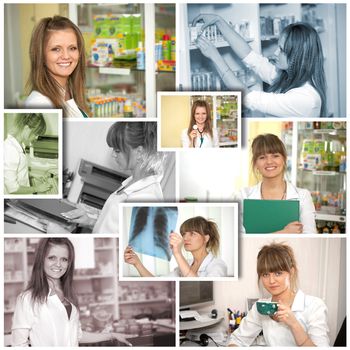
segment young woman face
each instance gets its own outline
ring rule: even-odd
[[[260,155],[256,161],[255,165],[257,170],[259,171],[263,178],[274,178],[279,176],[283,176],[285,166],[285,162],[283,156],[279,153],[266,153],[268,154],[264,154]]]
[[[207,118],[207,114],[206,109],[207,108],[203,107],[200,106],[195,109],[194,118],[196,122],[197,125],[204,125],[205,122]]]
[[[285,271],[276,271],[278,272],[274,272],[266,273],[262,274],[260,278],[264,287],[271,295],[276,297],[280,295],[284,292],[290,289],[290,273]]]
[[[137,161],[137,150],[135,149],[130,149],[130,150],[129,154],[126,154],[126,152],[114,149],[113,152],[113,156],[118,167],[118,170],[131,171],[133,171],[136,167],[138,162]]]
[[[44,260],[44,271],[47,277],[51,279],[60,279],[66,272],[68,267],[69,261],[69,253],[68,249],[66,245],[53,245],[49,247],[49,248],[46,256]]]
[[[195,231],[189,231],[191,232],[186,232],[182,235],[184,242],[184,246],[185,250],[191,252],[199,250],[205,248],[207,243],[209,240],[209,235],[202,235],[199,233]]]
[[[276,67],[282,70],[287,70],[288,68],[288,64],[287,57],[283,49],[285,44],[285,35],[282,35],[279,40],[278,43],[278,47],[274,54],[276,59],[275,66],[276,64]]]
[[[75,32],[71,29],[62,30],[52,31],[49,35],[45,50],[45,63],[50,73],[62,87],[65,87],[68,78],[73,72],[79,61],[79,53],[77,39]]]
[[[27,125],[26,125],[22,133],[22,141],[26,146],[30,146],[32,143],[38,139],[38,135],[34,133],[32,129]]]

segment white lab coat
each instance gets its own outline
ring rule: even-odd
[[[221,259],[213,256],[210,252],[208,254],[202,262],[199,268],[197,273],[199,278],[200,277],[226,277],[227,275],[227,266],[225,262]],[[179,268],[177,267],[167,276],[182,277],[183,277]],[[191,266],[193,262],[193,258],[192,260],[188,261],[189,265]]]
[[[43,346],[47,347],[54,346],[74,347],[79,345],[78,342],[82,335],[82,331],[80,325],[78,309],[72,304],[72,310],[69,320],[65,307],[60,300],[57,295],[48,295],[46,303],[36,303],[33,305],[30,292],[24,292],[18,296],[14,313],[12,327],[12,333],[15,329],[17,332],[12,334],[12,346]],[[29,330],[29,342],[27,338]]]
[[[211,138],[209,134],[205,133],[203,133],[203,142],[201,147],[200,146],[200,137],[197,137],[195,143],[195,148],[211,148],[215,147],[219,147],[219,142],[218,133],[216,128],[213,128],[213,138]],[[189,148],[191,142],[189,137],[187,133],[189,129],[184,129],[181,134],[181,139],[182,147],[185,148]]]
[[[284,323],[275,321],[266,315],[262,315],[257,311],[256,302],[245,318],[241,322],[239,328],[232,333],[230,340],[230,344],[234,344],[238,346],[250,346],[262,330],[264,339],[267,346],[276,347],[286,347],[297,346],[290,328]],[[322,299],[304,294],[300,289],[296,295],[291,310],[311,340],[316,346],[323,347],[330,347],[328,334],[329,330],[327,322],[327,307]]]
[[[285,93],[268,92],[258,91],[252,91],[247,94],[244,99],[244,106],[253,111],[259,111],[270,116],[290,118],[296,117],[313,118],[320,117],[321,105],[322,104],[320,96],[315,88],[308,82],[302,86],[297,88],[294,88]],[[243,59],[243,62],[257,74],[266,83],[271,84],[278,74],[275,66],[269,62],[267,58],[252,51]]]
[[[19,143],[12,135],[8,135],[4,143],[4,193],[9,194],[17,191],[20,186],[24,186],[29,187],[30,185],[28,169],[28,164],[26,155],[23,148]]]
[[[295,187],[294,185],[287,181],[287,185],[286,200],[299,200],[300,204],[300,216],[299,220],[303,225],[303,233],[317,233],[315,221],[315,209],[310,192],[308,190]],[[243,199],[261,199],[261,182],[256,185],[252,187],[243,188],[235,198],[236,200],[240,201],[240,212],[241,232],[245,234],[245,230],[243,226]]]
[[[54,106],[49,98],[46,96],[37,91],[33,90],[27,98],[24,103],[26,108],[54,108]],[[79,109],[74,99],[69,99],[71,100],[65,101],[65,106],[66,110],[65,117],[72,118],[83,118],[84,116],[82,112]]]
[[[132,181],[132,176],[126,179],[118,190],[111,194],[104,205],[97,221],[93,229],[93,233],[119,234],[119,203],[128,202],[142,202],[148,201],[152,202],[163,201],[162,189],[160,183],[163,175],[150,175],[126,187],[128,183]]]

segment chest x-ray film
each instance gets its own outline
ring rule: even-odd
[[[129,244],[133,249],[136,252],[156,257],[162,259],[170,261],[171,257],[171,250],[169,244],[169,234],[176,229],[178,214],[178,207],[134,207],[132,211],[129,236]]]

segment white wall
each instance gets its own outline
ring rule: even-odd
[[[292,247],[295,253],[299,270],[299,286],[305,293],[322,298],[325,302],[328,308],[328,323],[330,330],[330,338],[332,345],[338,332],[345,314],[346,306],[346,300],[345,283],[346,279],[345,270],[345,245],[346,243],[345,238],[324,238],[316,237],[290,238],[252,237],[245,236],[240,241],[240,262],[239,281],[235,282],[214,282],[215,307],[220,311],[225,312],[228,307],[242,311],[246,311],[246,298],[257,298],[261,296],[257,285],[256,264],[256,257],[261,247],[272,242],[286,242]]]

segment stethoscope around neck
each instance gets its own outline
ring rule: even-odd
[[[199,129],[197,125],[195,123],[192,128],[194,129],[192,130],[195,130],[199,132],[200,136],[200,143],[199,148],[201,148],[203,144],[204,139],[203,135],[204,131],[204,128],[201,132]],[[195,148],[195,142],[193,139],[193,148]]]

